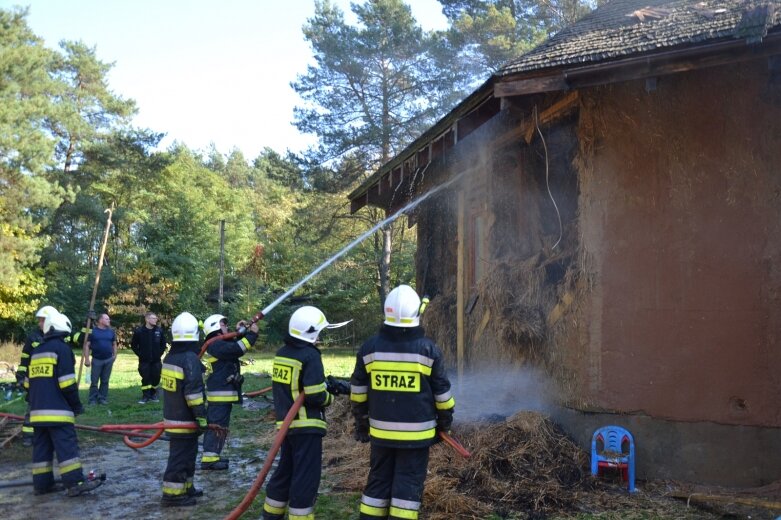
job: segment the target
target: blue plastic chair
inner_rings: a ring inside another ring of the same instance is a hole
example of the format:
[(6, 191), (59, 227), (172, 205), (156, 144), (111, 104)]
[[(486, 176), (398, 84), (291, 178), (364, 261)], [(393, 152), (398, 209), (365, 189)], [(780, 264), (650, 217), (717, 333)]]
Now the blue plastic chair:
[(628, 482), (628, 492), (635, 492), (635, 447), (632, 434), (627, 430), (621, 427), (612, 425), (599, 428), (593, 434), (591, 446), (591, 475), (598, 475), (601, 468), (617, 468), (621, 472), (623, 479)]

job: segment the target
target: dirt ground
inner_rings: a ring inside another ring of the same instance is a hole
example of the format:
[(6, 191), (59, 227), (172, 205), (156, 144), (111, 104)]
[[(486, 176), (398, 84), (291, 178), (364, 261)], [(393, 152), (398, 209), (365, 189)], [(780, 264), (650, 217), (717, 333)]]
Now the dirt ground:
[[(179, 519), (211, 519), (224, 517), (230, 511), (219, 509), (221, 504), (237, 502), (244, 495), (238, 496), (234, 482), (252, 482), (263, 464), (262, 453), (250, 460), (232, 460), (229, 472), (196, 472), (195, 479), (196, 487), (204, 489), (204, 494), (196, 508), (161, 508), (160, 503), (162, 476), (168, 456), (168, 444), (160, 440), (141, 450), (133, 450), (125, 446), (117, 435), (117, 442), (109, 442), (104, 438), (98, 439), (93, 435), (80, 434), (81, 459), (85, 470), (106, 471), (107, 479), (104, 485), (91, 493), (73, 499), (57, 494), (38, 496), (32, 495), (32, 485), (0, 489), (0, 517), (10, 519), (41, 519), (80, 520), (96, 518)], [(0, 464), (0, 473), (3, 481), (31, 479), (29, 465), (3, 460)], [(238, 446), (238, 441), (229, 439), (228, 453), (231, 445)]]

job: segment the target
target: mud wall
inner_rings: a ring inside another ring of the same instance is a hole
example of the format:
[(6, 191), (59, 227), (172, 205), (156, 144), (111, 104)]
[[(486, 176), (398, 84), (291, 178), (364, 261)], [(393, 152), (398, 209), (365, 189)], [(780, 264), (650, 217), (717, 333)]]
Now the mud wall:
[(636, 412), (659, 418), (754, 426), (781, 427), (781, 262), (781, 84), (769, 74), (766, 60), (662, 77), (650, 93), (641, 80), (580, 92), (580, 225), (582, 244), (594, 282), (579, 333), (581, 366), (573, 367), (580, 376), (585, 397), (596, 408), (608, 411)]

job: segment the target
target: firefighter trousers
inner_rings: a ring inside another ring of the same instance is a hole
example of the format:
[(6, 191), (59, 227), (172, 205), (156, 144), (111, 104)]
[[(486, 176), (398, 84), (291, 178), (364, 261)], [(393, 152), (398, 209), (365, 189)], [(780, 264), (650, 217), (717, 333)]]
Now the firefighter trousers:
[[(226, 437), (217, 433), (209, 428), (204, 435), (203, 444), (203, 452), (201, 460), (202, 463), (209, 463), (219, 461), (221, 452), (224, 446)], [(210, 424), (215, 424), (225, 428), (229, 427), (232, 405), (231, 403), (213, 402), (209, 402), (207, 410), (207, 422)]]
[(72, 487), (84, 480), (82, 466), (80, 458), (77, 435), (73, 424), (65, 424), (57, 426), (34, 426), (33, 443), (33, 484), (36, 491), (44, 492), (54, 485), (53, 462), (55, 453), (58, 461), (61, 480), (66, 488)]
[(162, 491), (164, 497), (176, 498), (184, 496), (193, 485), (193, 479), (195, 471), (198, 448), (198, 435), (186, 436), (180, 436), (170, 435), (168, 463), (164, 473)]
[(144, 397), (152, 398), (155, 394), (155, 390), (160, 382), (162, 364), (160, 360), (146, 361), (139, 360), (138, 371), (141, 377), (141, 387)]
[(359, 520), (395, 519), (417, 519), (423, 493), (429, 455), (429, 447), (411, 449), (391, 448), (372, 445), (370, 459), (370, 470), (366, 486), (361, 499)]
[(281, 446), (281, 453), (278, 465), (271, 477), (266, 488), (266, 498), (263, 508), (263, 520), (283, 520), (286, 509), (290, 520), (314, 520), (314, 507), (321, 476), (322, 442), (322, 436), (314, 434), (287, 435)]

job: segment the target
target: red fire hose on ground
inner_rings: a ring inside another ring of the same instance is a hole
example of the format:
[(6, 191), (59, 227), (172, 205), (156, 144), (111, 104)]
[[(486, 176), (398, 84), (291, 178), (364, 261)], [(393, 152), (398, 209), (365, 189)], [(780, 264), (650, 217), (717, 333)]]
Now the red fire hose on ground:
[(247, 392), (242, 395), (245, 397), (254, 397), (267, 393), (272, 390), (271, 386), (255, 391)]
[[(153, 434), (142, 433), (138, 431), (132, 431), (125, 428), (120, 428), (113, 430), (105, 430), (100, 427), (77, 424), (74, 425), (76, 429), (101, 433), (117, 434), (119, 435), (149, 438), (153, 437)], [(4, 413), (0, 413), (0, 417), (6, 417), (11, 420), (23, 422), (25, 417), (12, 414)], [(125, 426), (123, 425), (115, 425), (118, 426)]]
[(225, 520), (236, 520), (248, 509), (259, 492), (262, 486), (285, 437), (289, 428), (291, 423), (301, 407), (305, 399), (305, 395), (302, 391), (299, 395), (285, 417), (276, 435), (271, 448), (268, 452), (264, 464), (252, 485), (242, 501), (225, 518)]
[[(105, 425), (99, 427), (99, 431), (106, 432), (117, 432), (121, 431), (125, 434), (124, 441), (126, 445), (134, 449), (139, 449), (148, 446), (160, 438), (167, 427), (182, 429), (197, 429), (199, 425), (195, 422), (181, 423), (171, 424), (161, 420), (161, 422), (150, 424), (127, 424)], [(227, 435), (228, 429), (212, 424), (207, 427), (215, 431), (220, 435)], [(131, 441), (129, 436), (138, 436), (149, 437), (144, 441), (138, 443)], [(139, 434), (143, 430), (158, 430), (153, 434)]]

